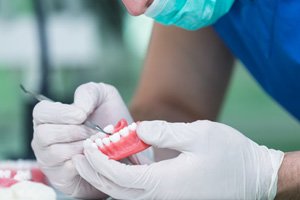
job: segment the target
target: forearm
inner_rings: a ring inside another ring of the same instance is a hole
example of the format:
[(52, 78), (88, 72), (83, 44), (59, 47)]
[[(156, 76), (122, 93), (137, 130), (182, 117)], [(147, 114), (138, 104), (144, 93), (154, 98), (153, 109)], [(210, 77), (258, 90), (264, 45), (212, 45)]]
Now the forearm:
[[(193, 113), (188, 112), (185, 110), (167, 103), (162, 102), (153, 100), (155, 101), (148, 103), (141, 101), (136, 102), (131, 105), (130, 110), (131, 113), (134, 119), (139, 121), (144, 120), (166, 120), (170, 122), (190, 122), (195, 121), (195, 117)], [(199, 116), (196, 117), (199, 118)]]
[(276, 200), (289, 200), (300, 199), (300, 151), (296, 151), (298, 152), (292, 152), (286, 153), (283, 161), (278, 173), (278, 180)]
[[(130, 106), (130, 111), (135, 121), (150, 120), (165, 120), (173, 122), (184, 121), (191, 121), (193, 120), (193, 116), (183, 110), (176, 108), (171, 105), (168, 105), (162, 102), (156, 101), (158, 102), (152, 101), (151, 103), (147, 103), (143, 101), (136, 101)], [(167, 159), (175, 157), (180, 153), (174, 150), (164, 149), (153, 148), (154, 158), (155, 161), (158, 161)]]
[[(136, 101), (130, 106), (130, 111), (135, 121), (150, 120), (166, 120), (171, 122), (175, 122), (186, 121), (184, 122), (192, 121), (194, 120), (194, 116), (188, 112), (187, 112), (183, 109), (177, 108), (169, 104), (157, 101), (152, 101), (151, 103), (147, 103), (143, 101)], [(153, 148), (154, 158), (155, 161), (158, 161), (167, 159), (175, 157), (180, 153), (174, 150), (164, 149)]]
[[(220, 109), (227, 85), (231, 72), (233, 61), (233, 57), (223, 43), (218, 37), (211, 27), (195, 31), (187, 31), (173, 27), (165, 27), (161, 25), (155, 24), (144, 67), (139, 86), (133, 99), (131, 105), (131, 114), (135, 120), (165, 120), (171, 122), (190, 122), (202, 119), (216, 120), (218, 113)], [(154, 153), (157, 161), (173, 157), (178, 155), (174, 152), (156, 149)]]
[(140, 82), (131, 105), (131, 110), (134, 118), (138, 120), (155, 119), (160, 119), (173, 122), (180, 121), (193, 121), (201, 119), (206, 119), (215, 120), (219, 112), (231, 73), (233, 62), (233, 58), (230, 52), (219, 38), (211, 27), (195, 31), (187, 31), (173, 27), (165, 27), (155, 23), (153, 30), (151, 39)]

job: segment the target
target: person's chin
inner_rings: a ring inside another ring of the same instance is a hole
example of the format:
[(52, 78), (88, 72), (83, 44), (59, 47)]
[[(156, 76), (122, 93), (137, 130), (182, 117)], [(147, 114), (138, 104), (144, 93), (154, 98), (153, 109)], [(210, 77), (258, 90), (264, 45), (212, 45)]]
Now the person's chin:
[(129, 13), (130, 14), (134, 16), (138, 16), (144, 14), (147, 8), (151, 5), (154, 0), (122, 0), (122, 1), (126, 8)]

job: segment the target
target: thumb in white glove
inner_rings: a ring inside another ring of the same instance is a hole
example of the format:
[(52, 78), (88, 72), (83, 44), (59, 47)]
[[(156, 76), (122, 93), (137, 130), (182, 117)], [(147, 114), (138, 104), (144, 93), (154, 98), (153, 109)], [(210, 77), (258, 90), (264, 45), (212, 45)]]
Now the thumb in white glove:
[(198, 121), (189, 124), (179, 123), (169, 123), (162, 121), (155, 121), (151, 122), (143, 122), (138, 126), (137, 133), (144, 142), (160, 148), (166, 148), (178, 150), (182, 153), (176, 158), (155, 163), (149, 165), (131, 166), (123, 164), (113, 160), (109, 160), (106, 156), (96, 149), (90, 144), (85, 143), (84, 152), (85, 156), (74, 156), (73, 160), (77, 170), (82, 177), (95, 187), (115, 198), (128, 199), (239, 199), (272, 199), (275, 197), (277, 184), (277, 173), (283, 158), (283, 152), (272, 150), (258, 145), (231, 127), (218, 123), (207, 121)]
[(132, 118), (125, 104), (116, 88), (110, 85), (102, 83), (98, 83), (90, 82), (82, 85), (77, 88), (74, 96), (74, 105), (84, 110), (87, 114), (89, 120), (103, 127), (110, 124), (115, 124), (122, 118), (126, 119), (129, 123), (133, 122)]
[[(115, 87), (104, 83), (97, 83), (91, 82), (82, 85), (76, 89), (74, 100), (74, 105), (82, 109), (87, 113), (88, 117), (87, 119), (103, 127), (110, 125), (115, 125), (119, 120), (124, 119), (130, 124), (134, 121), (133, 120), (128, 110), (128, 109), (118, 91)], [(152, 148), (148, 148), (148, 149), (144, 151), (129, 157), (130, 162), (137, 164), (146, 163), (152, 162), (153, 158)], [(127, 162), (126, 160), (123, 161)]]

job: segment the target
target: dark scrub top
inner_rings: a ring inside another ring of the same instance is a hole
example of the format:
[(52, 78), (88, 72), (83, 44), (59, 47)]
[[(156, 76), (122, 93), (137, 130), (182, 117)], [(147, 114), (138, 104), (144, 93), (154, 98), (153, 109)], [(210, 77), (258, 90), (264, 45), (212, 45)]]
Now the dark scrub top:
[(216, 31), (230, 49), (235, 56), (241, 60), (253, 76), (270, 96), (271, 96), (290, 113), (300, 121), (300, 0), (236, 0), (231, 10), (214, 25)]

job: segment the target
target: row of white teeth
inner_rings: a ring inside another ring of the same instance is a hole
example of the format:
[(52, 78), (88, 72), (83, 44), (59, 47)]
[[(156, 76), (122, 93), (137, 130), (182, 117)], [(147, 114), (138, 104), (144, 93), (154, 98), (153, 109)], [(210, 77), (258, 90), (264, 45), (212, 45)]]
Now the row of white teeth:
[(111, 144), (109, 143), (114, 143), (118, 142), (121, 138), (127, 136), (130, 132), (131, 131), (135, 131), (137, 127), (137, 123), (133, 123), (126, 127), (125, 127), (118, 132), (114, 133), (112, 132), (114, 131), (114, 127), (113, 125), (109, 125), (104, 128), (103, 130), (108, 133), (112, 133), (114, 134), (110, 135), (109, 137), (103, 137), (103, 133), (98, 133), (92, 136), (88, 139), (86, 140), (91, 140), (88, 142), (92, 142), (94, 147), (104, 147), (105, 144), (107, 146)]
[(16, 180), (21, 181), (27, 180), (31, 180), (32, 176), (31, 171), (29, 170), (18, 170), (14, 176), (12, 177), (12, 171), (10, 170), (0, 170), (0, 178), (12, 178)]

